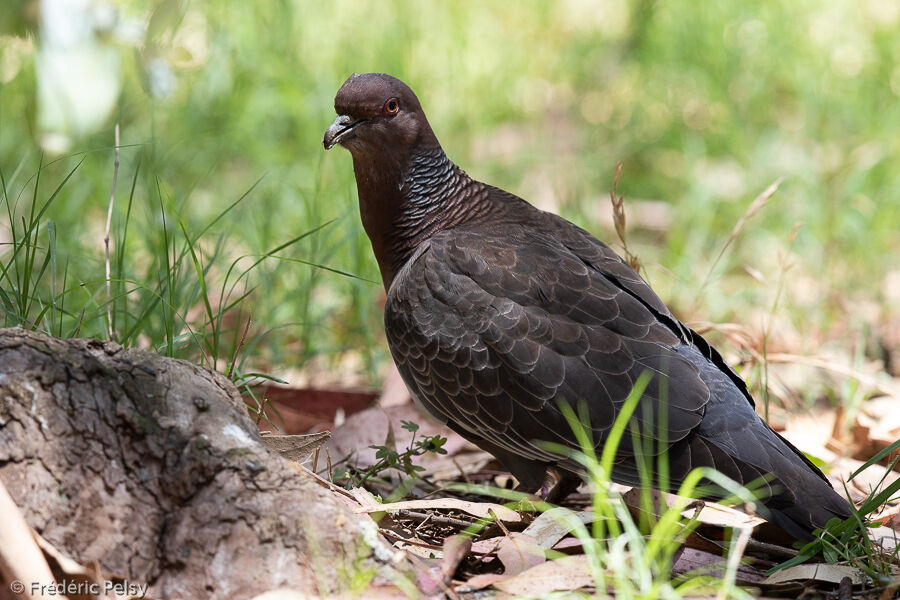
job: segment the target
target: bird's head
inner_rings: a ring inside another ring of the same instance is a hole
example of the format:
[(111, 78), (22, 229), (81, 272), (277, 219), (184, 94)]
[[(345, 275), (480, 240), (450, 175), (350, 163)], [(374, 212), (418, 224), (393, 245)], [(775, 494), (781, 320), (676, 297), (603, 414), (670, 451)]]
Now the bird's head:
[(335, 98), (334, 106), (338, 116), (325, 133), (323, 143), (326, 150), (337, 144), (345, 147), (354, 155), (393, 153), (396, 149), (437, 144), (418, 99), (412, 90), (397, 78), (381, 73), (353, 74), (340, 88)]

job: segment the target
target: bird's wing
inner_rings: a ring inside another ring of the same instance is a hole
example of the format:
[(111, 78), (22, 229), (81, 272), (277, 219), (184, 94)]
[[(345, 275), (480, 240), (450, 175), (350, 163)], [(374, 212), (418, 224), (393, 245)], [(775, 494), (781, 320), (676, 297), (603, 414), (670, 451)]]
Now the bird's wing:
[[(687, 353), (693, 350), (683, 330), (659, 319), (660, 314), (670, 315), (662, 303), (634, 272), (603, 261), (554, 232), (508, 223), (492, 229), (473, 228), (441, 233), (422, 244), (391, 284), (384, 314), (390, 349), (407, 384), (430, 412), (513, 454), (535, 461), (556, 462), (560, 458), (539, 442), (554, 442), (577, 448), (576, 438), (558, 406), (562, 402), (585, 407), (595, 442), (601, 445), (638, 377), (645, 371), (653, 376), (637, 407), (635, 421), (640, 426), (642, 439), (659, 442), (642, 450), (655, 454), (683, 439), (700, 424), (710, 392)], [(624, 435), (618, 456), (633, 455), (632, 437)]]
[(670, 311), (640, 275), (617, 254), (586, 231), (552, 213), (543, 213), (546, 225), (555, 237), (570, 251), (580, 259), (598, 271), (640, 302), (663, 324), (681, 338), (692, 345), (733, 383), (752, 407), (756, 405), (744, 381), (728, 364), (716, 349), (709, 344), (703, 337), (679, 321)]

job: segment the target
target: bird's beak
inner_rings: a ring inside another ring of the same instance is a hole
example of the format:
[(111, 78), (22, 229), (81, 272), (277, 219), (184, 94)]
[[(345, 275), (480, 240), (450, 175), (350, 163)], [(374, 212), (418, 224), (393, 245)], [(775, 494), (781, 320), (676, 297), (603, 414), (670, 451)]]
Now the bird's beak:
[(347, 115), (339, 115), (328, 128), (325, 133), (323, 141), (323, 145), (326, 150), (331, 148), (345, 137), (351, 133), (354, 128), (367, 121), (363, 119), (357, 120)]

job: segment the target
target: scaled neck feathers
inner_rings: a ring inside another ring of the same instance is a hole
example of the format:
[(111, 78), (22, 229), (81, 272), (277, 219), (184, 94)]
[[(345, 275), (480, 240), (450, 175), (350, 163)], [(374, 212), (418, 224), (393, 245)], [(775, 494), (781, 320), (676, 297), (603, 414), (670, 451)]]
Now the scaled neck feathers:
[(390, 287), (394, 277), (420, 244), (438, 232), (484, 216), (491, 211), (488, 186), (472, 179), (449, 159), (439, 145), (411, 151), (408, 156), (402, 158), (386, 153), (373, 160), (359, 160), (354, 156), (354, 166), (359, 194), (361, 216), (364, 227), (371, 241), (386, 289)]

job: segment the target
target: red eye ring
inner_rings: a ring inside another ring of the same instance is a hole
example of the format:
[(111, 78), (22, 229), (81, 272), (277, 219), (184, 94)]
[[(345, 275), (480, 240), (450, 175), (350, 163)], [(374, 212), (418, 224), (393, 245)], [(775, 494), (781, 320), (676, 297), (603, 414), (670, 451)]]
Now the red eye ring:
[(383, 109), (383, 113), (387, 115), (395, 115), (399, 110), (399, 102), (397, 98), (391, 98), (384, 103)]

